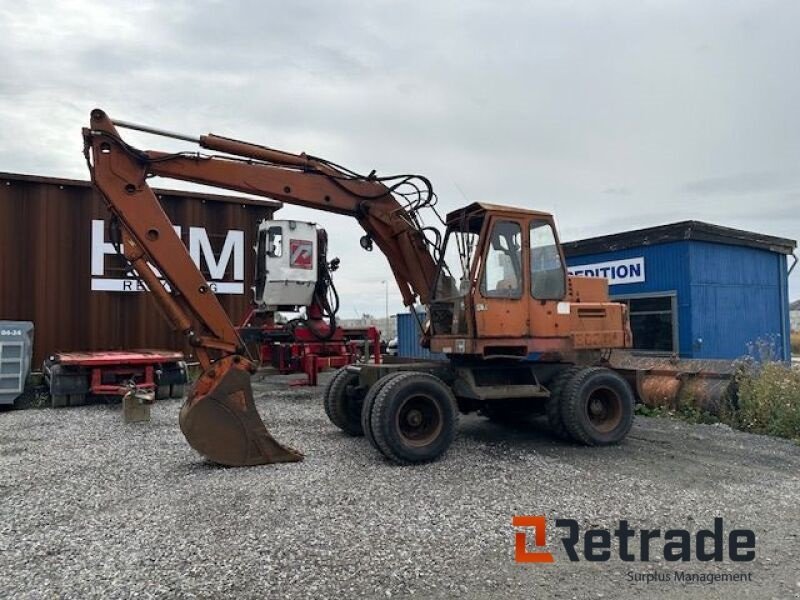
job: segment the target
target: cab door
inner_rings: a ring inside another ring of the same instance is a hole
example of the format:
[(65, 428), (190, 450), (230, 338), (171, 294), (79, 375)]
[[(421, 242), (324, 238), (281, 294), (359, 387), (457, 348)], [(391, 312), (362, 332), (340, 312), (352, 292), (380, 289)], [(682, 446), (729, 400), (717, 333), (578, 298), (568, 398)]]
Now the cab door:
[(523, 338), (529, 335), (529, 322), (528, 263), (527, 252), (522, 250), (527, 248), (527, 221), (497, 215), (491, 218), (485, 230), (487, 241), (483, 249), (480, 271), (474, 297), (476, 332), (478, 338)]
[(530, 323), (531, 336), (537, 338), (550, 338), (565, 337), (569, 335), (570, 321), (570, 307), (566, 299), (567, 290), (566, 269), (557, 236), (552, 221), (546, 218), (533, 218), (530, 222), (528, 231), (530, 267), (530, 287), (527, 292), (531, 299), (528, 318)]

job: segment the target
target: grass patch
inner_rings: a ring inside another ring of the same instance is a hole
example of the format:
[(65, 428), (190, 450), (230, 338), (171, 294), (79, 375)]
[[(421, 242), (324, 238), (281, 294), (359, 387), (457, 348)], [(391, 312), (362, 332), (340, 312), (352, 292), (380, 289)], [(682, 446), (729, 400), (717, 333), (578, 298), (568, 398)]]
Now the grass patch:
[(746, 431), (788, 438), (800, 442), (800, 371), (782, 362), (752, 363), (741, 369), (736, 378), (738, 389), (738, 398), (724, 407), (721, 417), (733, 427)]
[(674, 418), (692, 423), (711, 424), (722, 422), (719, 417), (709, 412), (700, 410), (693, 406), (687, 404), (683, 405), (676, 409), (662, 406), (652, 407), (639, 403), (636, 407), (636, 414), (651, 417), (665, 417)]

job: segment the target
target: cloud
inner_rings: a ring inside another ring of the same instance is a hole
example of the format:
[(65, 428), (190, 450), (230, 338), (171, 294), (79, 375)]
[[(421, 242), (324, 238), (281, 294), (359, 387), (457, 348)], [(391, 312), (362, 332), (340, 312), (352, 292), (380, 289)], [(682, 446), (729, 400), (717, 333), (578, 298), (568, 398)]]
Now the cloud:
[(621, 196), (630, 196), (632, 192), (630, 188), (622, 186), (616, 187), (609, 187), (603, 190), (602, 194)]
[(705, 195), (734, 195), (749, 194), (787, 189), (800, 186), (800, 172), (792, 173), (766, 172), (747, 172), (726, 176), (706, 178), (689, 182), (681, 186), (679, 191), (683, 193)]
[[(0, 52), (4, 62), (0, 88), (0, 170), (86, 178), (79, 131), (96, 105), (116, 117), (192, 134), (214, 132), (293, 151), (307, 151), (363, 172), (420, 172), (432, 178), (444, 213), (470, 200), (513, 204), (554, 212), (566, 240), (692, 218), (794, 238), (800, 230), (800, 216), (785, 210), (788, 195), (798, 190), (800, 79), (795, 78), (800, 4), (789, 0), (758, 4), (717, 2), (649, 4), (603, 1), (584, 3), (455, 1), (451, 2), (183, 1), (94, 2), (74, 0), (57, 3), (33, 1), (0, 6)], [(382, 315), (386, 259), (378, 253), (363, 253), (351, 219), (288, 206), (282, 216), (318, 222), (329, 228), (331, 251), (344, 259), (337, 278), (344, 305)], [(185, 144), (132, 133), (129, 138), (136, 146), (167, 150), (185, 149)], [(800, 296), (800, 274), (791, 280), (792, 297)], [(402, 310), (396, 290), (391, 290), (392, 311)]]

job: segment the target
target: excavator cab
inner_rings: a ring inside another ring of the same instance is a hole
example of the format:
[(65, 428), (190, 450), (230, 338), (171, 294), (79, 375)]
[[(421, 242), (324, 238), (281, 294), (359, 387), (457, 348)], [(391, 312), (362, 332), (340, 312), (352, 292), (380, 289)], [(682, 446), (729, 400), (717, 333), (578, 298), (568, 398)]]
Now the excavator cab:
[(433, 335), (441, 338), (456, 337), (499, 337), (520, 338), (533, 336), (538, 328), (530, 324), (533, 313), (540, 313), (536, 306), (546, 306), (550, 314), (558, 313), (553, 305), (564, 300), (567, 293), (567, 274), (551, 215), (534, 211), (476, 203), (448, 214), (446, 231), (431, 306), (431, 320)]
[(537, 360), (571, 361), (575, 351), (629, 346), (629, 331), (623, 305), (609, 302), (605, 281), (569, 276), (552, 215), (538, 211), (480, 203), (474, 203), (447, 215), (447, 227), (430, 305), (431, 336), (430, 345), (432, 350), (450, 355), (533, 357)]

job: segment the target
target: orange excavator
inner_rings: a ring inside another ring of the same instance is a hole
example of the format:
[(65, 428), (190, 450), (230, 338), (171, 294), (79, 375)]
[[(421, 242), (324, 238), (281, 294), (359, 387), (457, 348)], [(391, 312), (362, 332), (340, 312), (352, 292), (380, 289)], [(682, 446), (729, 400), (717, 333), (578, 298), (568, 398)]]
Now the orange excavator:
[[(333, 424), (351, 435), (365, 435), (382, 454), (400, 464), (430, 461), (445, 453), (454, 438), (459, 413), (479, 412), (500, 421), (535, 412), (545, 413), (550, 426), (560, 435), (591, 446), (617, 443), (627, 435), (633, 420), (634, 395), (628, 380), (607, 365), (609, 352), (633, 344), (625, 305), (609, 301), (606, 280), (568, 275), (552, 215), (543, 212), (475, 202), (442, 218), (443, 230), (423, 224), (423, 210), (435, 211), (436, 196), (428, 179), (418, 175), (362, 175), (320, 157), (286, 152), (211, 134), (196, 138), (116, 120), (96, 108), (82, 134), (92, 180), (113, 214), (112, 238), (176, 330), (183, 332), (195, 349), (202, 371), (180, 412), (180, 427), (191, 447), (215, 463), (236, 466), (299, 461), (303, 454), (272, 439), (255, 407), (250, 379), (255, 367), (230, 320), (180, 240), (148, 184), (149, 177), (160, 176), (228, 189), (354, 217), (365, 232), (360, 244), (366, 251), (377, 247), (387, 259), (406, 306), (425, 305), (426, 315), (415, 313), (423, 333), (421, 343), (448, 360), (352, 365), (337, 371), (325, 389), (324, 408)], [(213, 153), (142, 151), (127, 144), (119, 133), (122, 127), (191, 142)]]

